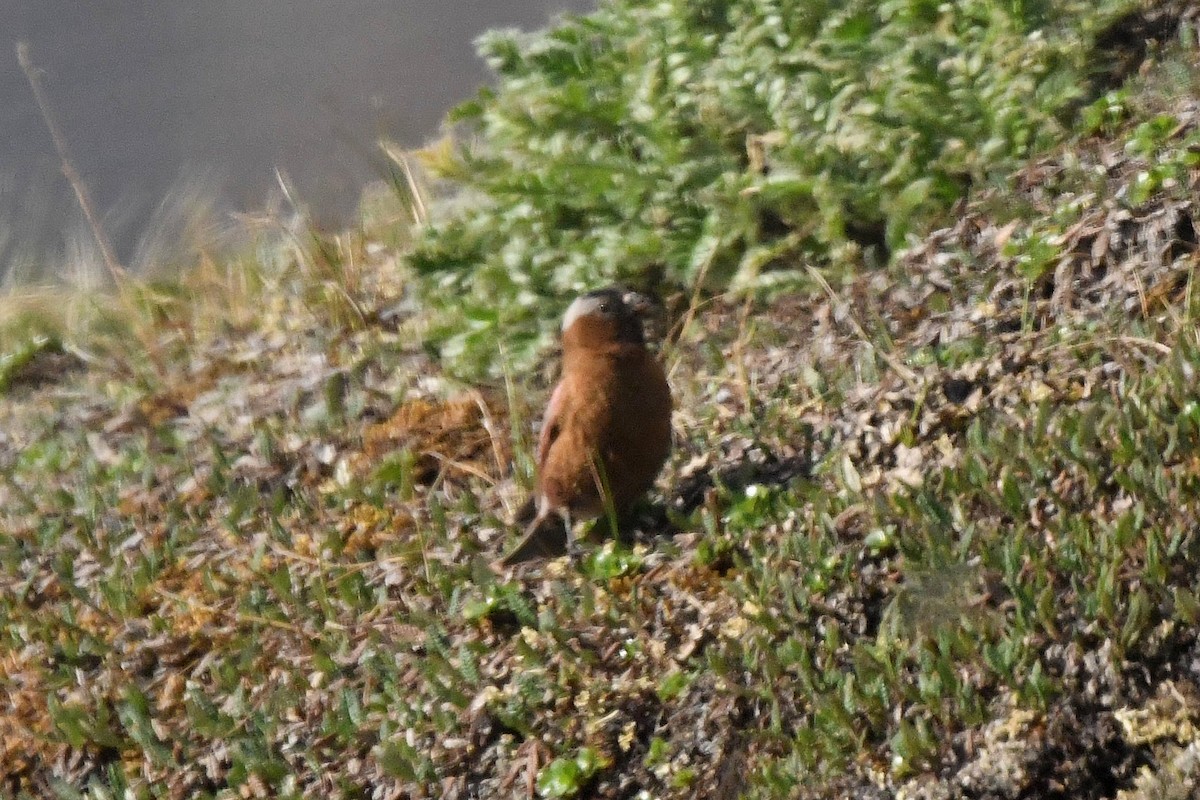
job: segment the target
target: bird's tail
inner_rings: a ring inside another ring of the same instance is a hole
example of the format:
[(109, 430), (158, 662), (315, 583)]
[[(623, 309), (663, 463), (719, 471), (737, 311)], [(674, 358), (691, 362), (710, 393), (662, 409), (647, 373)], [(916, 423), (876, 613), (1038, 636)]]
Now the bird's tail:
[(507, 555), (495, 562), (495, 566), (503, 568), (510, 567), (520, 563), (543, 558), (555, 558), (567, 553), (568, 534), (565, 521), (557, 512), (536, 516), (528, 526), (525, 533), (519, 542)]
[(512, 524), (515, 525), (527, 526), (536, 518), (538, 510), (537, 505), (537, 494), (530, 494), (517, 510), (513, 518)]

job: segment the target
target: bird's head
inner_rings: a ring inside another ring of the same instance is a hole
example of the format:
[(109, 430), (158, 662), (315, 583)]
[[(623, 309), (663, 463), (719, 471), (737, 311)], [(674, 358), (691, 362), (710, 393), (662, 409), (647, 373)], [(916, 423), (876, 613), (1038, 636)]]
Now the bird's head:
[(641, 321), (634, 306), (640, 296), (615, 288), (607, 288), (587, 293), (578, 298), (567, 308), (562, 325), (563, 348), (575, 347), (593, 347), (614, 344), (626, 344), (643, 345), (645, 340)]

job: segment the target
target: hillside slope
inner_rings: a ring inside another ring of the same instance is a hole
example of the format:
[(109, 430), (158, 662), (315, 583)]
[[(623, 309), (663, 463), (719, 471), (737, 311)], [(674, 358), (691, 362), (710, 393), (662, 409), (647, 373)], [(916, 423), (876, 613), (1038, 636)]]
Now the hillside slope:
[(677, 449), (632, 546), (597, 545), (581, 563), (547, 561), (499, 578), (485, 566), (517, 536), (504, 524), (529, 478), (530, 439), (553, 366), (493, 382), (454, 379), (426, 344), (437, 324), (392, 248), (346, 236), (299, 245), (244, 303), (202, 330), (179, 300), (148, 292), (129, 351), (32, 344), (0, 367), (0, 794), (37, 797), (785, 797), (1188, 797), (1200, 773), (1200, 507), (1200, 344), (1195, 325), (1200, 122), (1194, 49), (1181, 48), (1087, 108), (1077, 136), (958, 203), (953, 222), (876, 269), (825, 271), (792, 265), (807, 283), (772, 296), (686, 295), (663, 353), (677, 398)]

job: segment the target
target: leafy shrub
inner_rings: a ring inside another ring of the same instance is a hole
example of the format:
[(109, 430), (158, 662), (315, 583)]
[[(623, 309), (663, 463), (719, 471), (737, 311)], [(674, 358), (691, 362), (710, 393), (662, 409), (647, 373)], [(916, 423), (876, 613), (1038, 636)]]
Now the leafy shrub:
[(617, 0), (541, 33), (493, 32), (481, 38), (479, 47), (500, 80), (452, 115), (478, 134), (459, 146), (452, 173), (475, 199), (464, 213), (434, 226), (412, 260), (429, 279), (429, 302), (452, 313), (434, 334), (460, 368), (494, 361), (497, 333), (515, 348), (508, 356), (522, 362), (535, 351), (537, 318), (549, 323), (540, 300), (617, 279), (745, 288), (800, 275), (800, 265), (853, 266), (869, 251), (884, 256), (937, 217), (972, 184), (1010, 169), (1015, 159), (1066, 137), (1060, 119), (1081, 104), (1094, 30), (1129, 2), (1113, 0), (1100, 3), (976, 0), (946, 3), (929, 0), (670, 0), (651, 4)]

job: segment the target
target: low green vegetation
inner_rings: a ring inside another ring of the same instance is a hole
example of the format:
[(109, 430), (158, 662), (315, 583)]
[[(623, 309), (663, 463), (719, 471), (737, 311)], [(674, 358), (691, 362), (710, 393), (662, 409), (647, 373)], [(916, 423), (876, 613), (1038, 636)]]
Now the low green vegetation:
[(496, 33), (482, 39), (482, 51), (500, 78), (500, 86), (459, 109), (456, 117), (475, 131), (447, 171), (479, 197), (469, 212), (438, 224), (412, 257), (415, 266), (435, 279), (426, 300), (445, 312), (445, 327), (437, 330), (443, 353), (468, 370), (495, 363), (490, 343), (500, 334), (523, 364), (538, 350), (542, 302), (603, 280), (660, 281), (673, 286), (811, 288), (804, 266), (851, 268), (883, 260), (945, 214), (971, 188), (1008, 174), (1018, 160), (1069, 138), (1079, 108), (1109, 79), (1118, 52), (1105, 52), (1100, 31), (1136, 4), (1117, 0), (1095, 3), (900, 0), (885, 2), (677, 0), (652, 4), (618, 1), (540, 34)]
[[(1200, 419), (1194, 192), (1200, 178), (1195, 31), (1173, 5), (1107, 6), (903, 2), (870, 4), (613, 3), (544, 34), (488, 38), (501, 86), (464, 110), (480, 137), (450, 160), (466, 194), (414, 240), (410, 188), (354, 233), (270, 236), (242, 262), (204, 263), (175, 282), (132, 284), (79, 317), (44, 299), (22, 298), (23, 323), (0, 329), (0, 797), (218, 797), (962, 797), (1183, 797), (1198, 776), (1187, 754), (1200, 740)], [(541, 336), (573, 289), (618, 278), (659, 286), (668, 297), (672, 335), (658, 345), (676, 394), (676, 451), (631, 542), (593, 544), (579, 561), (553, 560), (499, 575), (487, 567), (518, 535), (506, 524), (530, 480), (531, 432), (552, 374)], [(1162, 44), (1123, 52), (1114, 43), (1154, 35)]]

